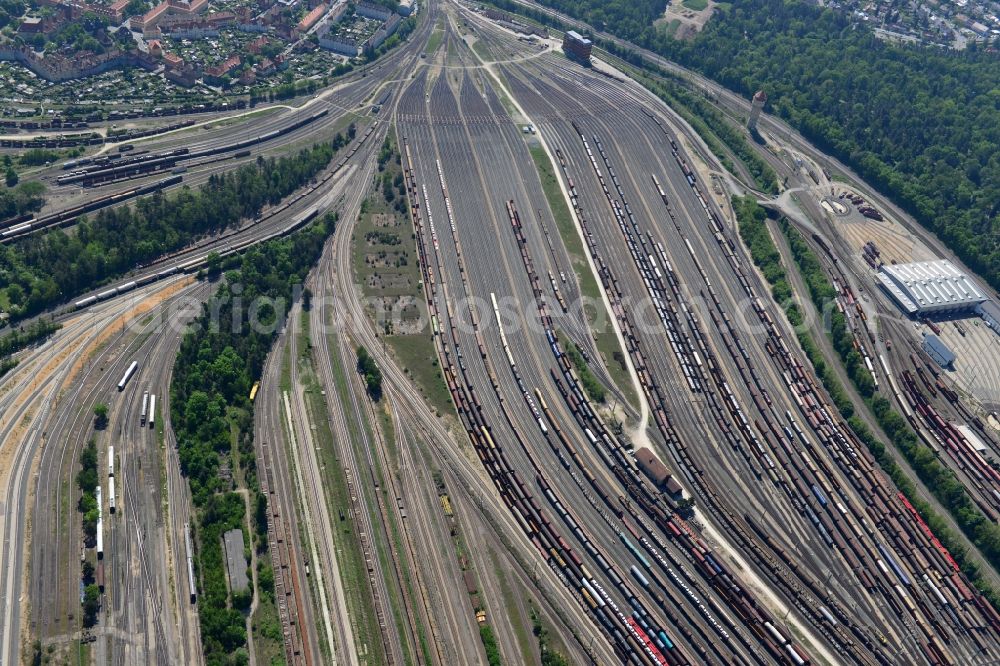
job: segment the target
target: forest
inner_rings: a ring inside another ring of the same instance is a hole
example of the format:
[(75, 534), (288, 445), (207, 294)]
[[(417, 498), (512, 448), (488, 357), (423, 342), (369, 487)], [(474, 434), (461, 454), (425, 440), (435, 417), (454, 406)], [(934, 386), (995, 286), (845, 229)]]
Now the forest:
[[(325, 239), (335, 228), (336, 216), (330, 215), (291, 236), (251, 248), (222, 279), (215, 296), (220, 325), (214, 325), (210, 307), (206, 304), (180, 345), (171, 383), (171, 422), (175, 430), (182, 473), (187, 477), (198, 516), (197, 563), (200, 599), (198, 607), (204, 654), (209, 665), (241, 663), (246, 654), (246, 634), (243, 611), (251, 606), (253, 596), (237, 595), (230, 599), (227, 589), (220, 535), (228, 529), (245, 528), (245, 505), (233, 479), (242, 478), (255, 508), (254, 535), (249, 541), (261, 553), (267, 550), (265, 498), (260, 493), (254, 447), (253, 408), (248, 396), (253, 382), (259, 377), (296, 290), (320, 255)], [(255, 316), (260, 326), (251, 326), (249, 313), (234, 310), (263, 302)], [(262, 585), (256, 594), (273, 596), (273, 590)], [(259, 570), (259, 580), (273, 580), (265, 572)], [(220, 472), (224, 461), (230, 471), (226, 476)]]
[(321, 143), (288, 157), (263, 159), (223, 174), (213, 174), (205, 184), (196, 189), (184, 188), (168, 194), (158, 193), (137, 199), (132, 205), (100, 210), (93, 219), (82, 218), (71, 232), (56, 230), (32, 236), (18, 243), (0, 247), (0, 284), (5, 285), (12, 320), (29, 316), (183, 247), (200, 237), (218, 232), (259, 214), (266, 205), (273, 205), (307, 183), (329, 164), (337, 148), (348, 141), (339, 134), (333, 143)]
[(542, 0), (538, 3), (552, 8), (564, 14), (583, 20), (598, 30), (605, 31), (632, 40), (643, 34), (646, 28), (652, 25), (654, 20), (663, 15), (667, 4), (661, 0)]
[(996, 53), (973, 46), (962, 52), (881, 42), (844, 12), (791, 0), (742, 0), (717, 13), (694, 40), (676, 41), (651, 23), (663, 11), (663, 2), (613, 0), (542, 0), (543, 4), (570, 14), (702, 73), (746, 97), (761, 88), (769, 95), (767, 111), (783, 118), (823, 150), (843, 161), (943, 239), (967, 264), (1000, 290), (1000, 121), (1000, 64)]

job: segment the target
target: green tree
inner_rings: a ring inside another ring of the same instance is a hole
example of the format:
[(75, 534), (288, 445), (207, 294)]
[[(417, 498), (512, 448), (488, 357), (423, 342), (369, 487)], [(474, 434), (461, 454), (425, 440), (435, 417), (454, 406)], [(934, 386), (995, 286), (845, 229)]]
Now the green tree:
[(5, 180), (7, 187), (13, 187), (18, 184), (19, 179), (18, 175), (12, 167), (8, 167), (5, 174)]
[(84, 618), (84, 625), (91, 628), (96, 622), (97, 614), (100, 609), (100, 601), (101, 593), (99, 587), (95, 584), (90, 584), (85, 587), (83, 604)]
[(214, 251), (208, 254), (206, 258), (206, 265), (207, 272), (210, 277), (215, 277), (222, 271), (222, 261), (221, 256), (218, 252)]
[(380, 400), (382, 393), (382, 374), (374, 359), (373, 359), (362, 345), (357, 348), (357, 370), (363, 376), (366, 386), (367, 391), (374, 401)]
[(89, 542), (93, 543), (96, 538), (97, 532), (97, 527), (100, 516), (100, 513), (97, 508), (92, 508), (84, 513), (82, 524), (84, 532)]
[(80, 455), (80, 465), (81, 469), (77, 477), (78, 486), (85, 496), (93, 493), (97, 485), (97, 455), (96, 444), (94, 440), (90, 439), (85, 446)]
[(496, 638), (495, 633), (490, 625), (484, 623), (479, 626), (481, 640), (484, 646), (489, 666), (501, 666), (502, 662), (500, 656), (500, 649)]
[(262, 595), (267, 595), (273, 598), (274, 590), (274, 572), (272, 566), (266, 566), (259, 562), (258, 565), (258, 582), (259, 590)]
[(677, 511), (680, 516), (685, 519), (691, 519), (694, 515), (695, 501), (691, 498), (683, 498), (677, 502)]
[(18, 306), (24, 303), (25, 299), (25, 295), (23, 287), (18, 284), (12, 284), (6, 289), (7, 297), (12, 306)]
[(258, 533), (261, 537), (266, 538), (267, 530), (267, 510), (268, 506), (266, 497), (262, 494), (257, 494), (256, 498), (255, 515), (256, 528)]
[(125, 15), (128, 16), (132, 16), (144, 13), (149, 7), (149, 3), (145, 0), (130, 0), (129, 4), (126, 6)]
[(90, 468), (84, 468), (77, 472), (77, 483), (79, 488), (85, 493), (91, 494), (95, 492), (98, 482), (96, 469)]
[(98, 404), (93, 407), (94, 419), (94, 425), (95, 429), (102, 430), (108, 425), (108, 405), (101, 403)]

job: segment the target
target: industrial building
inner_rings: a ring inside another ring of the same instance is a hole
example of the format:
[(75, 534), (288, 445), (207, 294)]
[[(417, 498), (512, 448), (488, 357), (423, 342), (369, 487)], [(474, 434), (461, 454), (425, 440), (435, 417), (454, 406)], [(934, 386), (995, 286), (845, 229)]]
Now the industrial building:
[(992, 457), (989, 449), (980, 437), (968, 425), (962, 424), (955, 424), (956, 427), (975, 450), (986, 457)]
[(651, 481), (659, 488), (664, 490), (674, 498), (679, 499), (683, 493), (682, 488), (659, 459), (649, 448), (641, 447), (635, 451), (635, 457), (639, 466)]
[(1000, 334), (1000, 307), (994, 301), (986, 300), (976, 308), (976, 312), (984, 321), (988, 327), (998, 334)]
[(938, 260), (905, 264), (884, 265), (879, 269), (878, 277), (880, 284), (905, 313), (915, 316), (950, 315), (972, 312), (987, 298), (971, 279), (946, 260)]
[(563, 49), (568, 56), (583, 62), (589, 62), (593, 46), (592, 41), (586, 38), (574, 31), (570, 30), (564, 34)]
[(937, 364), (946, 369), (953, 369), (953, 364), (956, 358), (955, 354), (934, 334), (926, 334), (922, 344), (924, 350)]

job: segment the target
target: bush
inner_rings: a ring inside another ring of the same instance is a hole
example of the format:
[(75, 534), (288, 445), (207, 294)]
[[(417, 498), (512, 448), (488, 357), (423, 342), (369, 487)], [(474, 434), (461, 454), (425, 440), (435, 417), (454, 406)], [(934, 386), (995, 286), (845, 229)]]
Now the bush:
[(106, 404), (100, 403), (93, 407), (94, 418), (94, 429), (101, 430), (105, 429), (108, 423), (108, 408)]
[(380, 400), (382, 393), (382, 374), (375, 361), (363, 346), (357, 347), (357, 371), (363, 376), (366, 386), (367, 391), (373, 400)]
[(479, 626), (481, 640), (484, 646), (489, 666), (501, 666), (500, 652), (493, 628), (489, 625), (484, 623)]
[(737, 217), (740, 236), (750, 251), (753, 260), (771, 285), (773, 298), (780, 304), (787, 302), (792, 299), (792, 291), (778, 251), (774, 244), (766, 225), (766, 211), (758, 204), (753, 196), (748, 195), (744, 197), (733, 196), (731, 202)]

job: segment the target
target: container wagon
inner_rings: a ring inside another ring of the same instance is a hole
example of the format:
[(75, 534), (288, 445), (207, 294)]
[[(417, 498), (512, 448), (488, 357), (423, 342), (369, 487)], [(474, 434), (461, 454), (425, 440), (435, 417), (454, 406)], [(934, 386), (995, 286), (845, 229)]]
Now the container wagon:
[(145, 391), (143, 394), (140, 417), (140, 422), (141, 426), (145, 426), (147, 419), (147, 412), (149, 400), (149, 392)]

